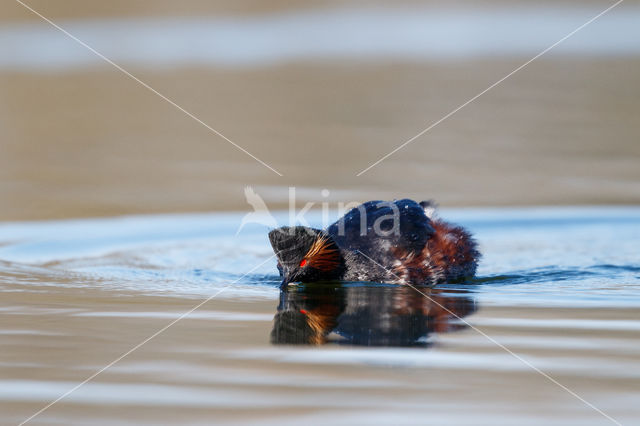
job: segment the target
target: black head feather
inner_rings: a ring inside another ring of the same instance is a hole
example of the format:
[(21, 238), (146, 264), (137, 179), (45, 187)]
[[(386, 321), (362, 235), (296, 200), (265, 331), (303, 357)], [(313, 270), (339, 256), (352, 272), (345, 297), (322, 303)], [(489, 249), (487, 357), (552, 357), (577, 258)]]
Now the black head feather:
[(273, 230), (269, 234), (269, 239), (278, 260), (280, 273), (283, 278), (283, 285), (293, 281), (309, 281), (328, 280), (336, 278), (339, 274), (342, 263), (342, 257), (338, 247), (330, 236), (324, 231), (312, 228), (300, 226), (293, 227), (283, 227)]
[(281, 265), (288, 266), (297, 265), (306, 253), (308, 252), (318, 236), (323, 232), (316, 229), (300, 226), (293, 227), (283, 227), (272, 230), (269, 234), (269, 239), (272, 247)]

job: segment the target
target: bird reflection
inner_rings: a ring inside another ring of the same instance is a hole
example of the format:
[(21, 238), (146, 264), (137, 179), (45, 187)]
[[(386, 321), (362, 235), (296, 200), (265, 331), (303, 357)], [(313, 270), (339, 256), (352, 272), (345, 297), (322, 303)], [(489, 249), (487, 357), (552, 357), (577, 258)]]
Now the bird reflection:
[(423, 295), (410, 286), (317, 283), (286, 288), (281, 291), (279, 304), (271, 334), (271, 342), (278, 344), (317, 344), (334, 343), (369, 346), (428, 346), (428, 336), (434, 332), (447, 332), (466, 327), (458, 320), (476, 311), (475, 300), (464, 290), (426, 288), (418, 288)]

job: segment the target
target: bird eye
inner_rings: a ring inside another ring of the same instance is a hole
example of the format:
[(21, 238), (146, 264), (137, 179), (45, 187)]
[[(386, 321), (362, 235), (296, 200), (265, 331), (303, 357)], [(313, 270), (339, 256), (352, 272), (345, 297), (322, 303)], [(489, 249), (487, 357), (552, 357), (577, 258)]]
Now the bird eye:
[(302, 261), (301, 261), (299, 266), (302, 267), (303, 267), (307, 264), (307, 260), (306, 259), (302, 259)]

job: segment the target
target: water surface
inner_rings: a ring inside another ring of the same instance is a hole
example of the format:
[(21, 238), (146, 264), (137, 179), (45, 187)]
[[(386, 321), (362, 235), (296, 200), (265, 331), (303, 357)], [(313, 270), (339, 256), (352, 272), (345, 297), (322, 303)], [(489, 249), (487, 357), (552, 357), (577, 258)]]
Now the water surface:
[[(528, 362), (623, 424), (632, 424), (638, 417), (640, 338), (640, 264), (640, 209), (636, 207), (596, 208), (476, 209), (443, 210), (440, 215), (469, 227), (479, 240), (484, 256), (476, 279), (466, 284), (444, 285), (418, 293), (407, 287), (354, 283), (292, 286), (282, 293), (264, 228), (250, 225), (235, 235), (242, 214), (216, 214), (141, 216), (101, 219), (10, 223), (0, 224), (0, 345), (0, 419), (3, 424), (18, 423), (207, 298), (217, 296), (31, 421), (35, 424), (209, 423), (214, 422), (318, 423), (333, 418), (337, 423), (410, 424), (428, 419), (436, 423), (497, 424), (532, 424), (544, 421), (553, 424), (608, 424), (610, 420), (531, 368)], [(497, 343), (523, 358), (515, 358)]]
[[(436, 61), (469, 59), (482, 57), (533, 56), (556, 42), (607, 8), (604, 3), (599, 7), (581, 5), (565, 6), (527, 6), (467, 8), (409, 7), (382, 8), (378, 7), (338, 8), (276, 13), (253, 16), (233, 16), (193, 18), (117, 19), (62, 21), (57, 24), (113, 61), (149, 68), (197, 65), (232, 67), (253, 67), (300, 61)], [(46, 23), (5, 25), (0, 30), (0, 69), (41, 71), (74, 69), (105, 64), (101, 59)], [(639, 30), (640, 7), (624, 4), (562, 44), (557, 50), (566, 56), (626, 57), (640, 55)]]

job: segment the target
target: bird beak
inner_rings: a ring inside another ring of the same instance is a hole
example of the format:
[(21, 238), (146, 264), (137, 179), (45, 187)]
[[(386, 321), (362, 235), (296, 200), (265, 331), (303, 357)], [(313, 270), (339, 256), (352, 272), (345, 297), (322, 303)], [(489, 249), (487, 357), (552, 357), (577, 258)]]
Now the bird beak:
[(288, 268), (284, 267), (283, 266), (282, 272), (282, 276), (283, 278), (280, 287), (282, 289), (286, 288), (290, 281), (291, 280)]
[(280, 289), (285, 289), (288, 285), (290, 281), (289, 275), (285, 273), (283, 277), (283, 279), (280, 286)]

